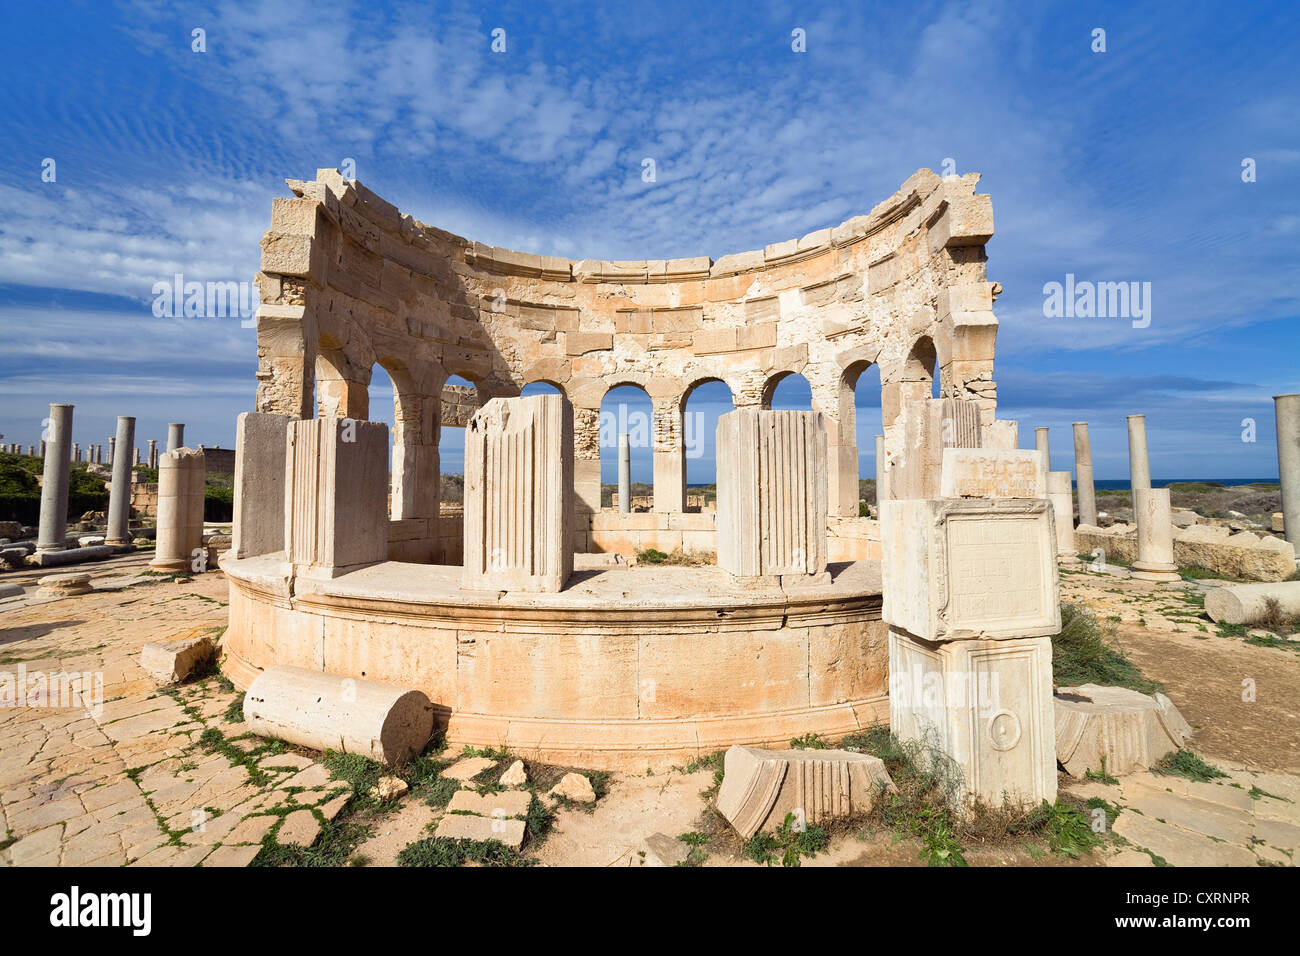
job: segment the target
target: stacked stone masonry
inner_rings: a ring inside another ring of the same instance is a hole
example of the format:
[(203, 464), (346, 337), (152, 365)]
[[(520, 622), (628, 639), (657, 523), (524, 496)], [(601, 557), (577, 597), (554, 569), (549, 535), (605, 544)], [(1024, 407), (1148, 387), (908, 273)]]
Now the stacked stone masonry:
[[(395, 387), (392, 519), (437, 519), (440, 427), (464, 424), (473, 409), (538, 381), (555, 386), (574, 406), (575, 507), (582, 535), (600, 509), (599, 411), (606, 392), (619, 385), (640, 385), (653, 403), (654, 510), (681, 514), (686, 503), (683, 410), (694, 387), (711, 380), (726, 383), (737, 408), (768, 408), (777, 382), (797, 372), (811, 384), (813, 410), (824, 415), (827, 437), (829, 514), (848, 518), (858, 513), (858, 455), (853, 391), (860, 374), (874, 363), (880, 370), (886, 453), (902, 451), (900, 410), (909, 402), (930, 396), (936, 375), (942, 397), (974, 401), (985, 426), (995, 421), (993, 286), (986, 278), (984, 245), (992, 235), (991, 202), (975, 192), (978, 175), (944, 178), (922, 169), (868, 215), (760, 250), (721, 257), (612, 262), (544, 257), (486, 246), (419, 222), (335, 170), (320, 170), (315, 181), (288, 181), (294, 197), (274, 200), (271, 229), (263, 238), (258, 325), (258, 412), (368, 419), (370, 374), (376, 363), (386, 370)], [(452, 375), (475, 383), (474, 395), (446, 387)], [(425, 525), (429, 541), (437, 541), (439, 529)]]

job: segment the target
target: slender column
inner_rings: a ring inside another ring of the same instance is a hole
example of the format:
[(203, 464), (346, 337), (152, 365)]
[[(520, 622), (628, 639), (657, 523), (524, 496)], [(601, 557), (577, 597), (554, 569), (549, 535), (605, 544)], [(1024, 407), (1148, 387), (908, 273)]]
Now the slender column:
[(102, 445), (98, 443), (94, 445), (94, 463), (99, 464), (103, 464), (102, 455)]
[(110, 457), (112, 461), (112, 474), (107, 531), (105, 544), (124, 548), (130, 544), (129, 523), (131, 488), (131, 466), (126, 453), (114, 454), (115, 449), (119, 447), (125, 451), (134, 441), (135, 418), (120, 416), (117, 420), (117, 436), (110, 441)]
[(109, 466), (113, 465), (115, 459), (116, 439), (115, 437), (109, 437), (109, 446), (107, 463)]
[(1044, 453), (1048, 457), (1044, 465), (1050, 473), (1049, 429), (1045, 427), (1037, 427), (1035, 430), (1035, 446), (1037, 450)]
[(69, 444), (72, 431), (73, 404), (50, 404), (49, 454), (45, 456), (42, 486), (41, 505), (37, 551), (63, 551), (65, 546), (70, 466)]
[(1285, 538), (1300, 551), (1300, 394), (1293, 393), (1274, 396), (1275, 407), (1280, 481)]
[(630, 448), (629, 437), (627, 433), (621, 433), (618, 439), (618, 508), (620, 513), (627, 514), (631, 512), (630, 466)]
[(166, 451), (170, 452), (178, 449), (184, 447), (184, 423), (169, 423)]
[(1127, 415), (1130, 473), (1130, 488), (1134, 493), (1151, 488), (1150, 474), (1145, 422), (1145, 415)]
[(42, 439), (39, 446), (40, 452), (40, 456), (43, 460), (46, 456), (46, 452), (47, 444), (46, 440)]
[(150, 439), (148, 442), (148, 464), (151, 469), (157, 469), (158, 465), (158, 453), (156, 440)]
[(1075, 475), (1077, 488), (1079, 524), (1096, 526), (1097, 516), (1088, 426), (1087, 422), (1076, 422), (1072, 424), (1075, 452)]
[(76, 462), (81, 460), (81, 449), (79, 443), (73, 443), (72, 447), (71, 456), (72, 461)]
[(141, 462), (141, 458), (140, 451), (138, 447), (133, 447), (133, 466), (139, 466)]
[(1071, 476), (1068, 471), (1048, 472), (1047, 481), (1047, 496), (1053, 507), (1057, 542), (1057, 558), (1059, 563), (1073, 564), (1078, 562), (1074, 539), (1073, 508)]
[(1129, 443), (1131, 497), (1137, 529), (1137, 557), (1132, 566), (1133, 577), (1144, 580), (1159, 581), (1176, 581), (1180, 579), (1173, 558), (1173, 537), (1169, 489), (1152, 489), (1144, 415), (1127, 416)]

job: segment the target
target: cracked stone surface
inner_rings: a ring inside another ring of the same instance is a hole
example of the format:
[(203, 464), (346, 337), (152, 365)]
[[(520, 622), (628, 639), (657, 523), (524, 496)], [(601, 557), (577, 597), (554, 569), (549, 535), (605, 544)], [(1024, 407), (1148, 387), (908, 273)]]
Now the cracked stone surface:
[[(0, 866), (247, 866), (267, 846), (316, 841), (326, 824), (347, 816), (353, 795), (313, 754), (254, 738), (229, 710), (238, 695), (214, 677), (160, 691), (138, 663), (144, 643), (219, 634), (225, 624), (227, 583), (219, 570), (183, 581), (141, 577), (144, 558), (135, 554), (92, 566), (92, 592), (58, 599), (11, 599), (0, 611), (0, 680), (38, 673), (71, 675), (66, 687), (38, 687), (27, 706), (0, 707)], [(1102, 620), (1115, 617), (1123, 650), (1165, 689), (1194, 727), (1188, 746), (1229, 776), (1205, 783), (1145, 772), (1122, 777), (1113, 785), (1061, 778), (1065, 792), (1081, 798), (1101, 797), (1120, 809), (1109, 846), (1079, 860), (1032, 856), (1017, 846), (970, 850), (969, 861), (982, 864), (1152, 866), (1160, 860), (1175, 865), (1293, 865), (1300, 840), (1300, 730), (1293, 689), (1300, 680), (1300, 653), (1246, 644), (1241, 636), (1223, 636), (1175, 591), (1111, 576), (1068, 573), (1062, 577), (1064, 599), (1091, 606)], [(561, 808), (546, 843), (522, 849), (543, 865), (640, 865), (638, 848), (655, 831), (674, 837), (702, 825), (712, 771), (612, 774), (601, 800), (592, 809)], [(516, 760), (445, 756), (453, 765), (443, 778), (466, 778), (448, 808), (431, 807), (415, 792), (393, 801), (352, 856), (375, 865), (392, 865), (403, 848), (437, 832), (514, 841), (522, 838), (528, 791), (496, 792), (474, 783), (492, 779)], [(843, 836), (807, 865), (917, 865), (917, 845), (884, 832), (862, 837)], [(757, 865), (712, 843), (704, 866)], [(529, 763), (528, 784), (544, 794), (561, 774)], [(1242, 679), (1254, 679), (1257, 700), (1242, 700)]]
[[(140, 649), (146, 642), (218, 636), (225, 625), (226, 584), (220, 572), (196, 576), (188, 581), (164, 581), (122, 571), (140, 562), (137, 555), (118, 564), (106, 561), (91, 568), (93, 591), (82, 595), (10, 603), (0, 618), (0, 679), (25, 680), (31, 706), (0, 707), (0, 865), (119, 866), (247, 866), (261, 850), (263, 838), (283, 819), (297, 842), (309, 844), (320, 832), (320, 823), (337, 817), (351, 793), (314, 759), (247, 734), (247, 727), (226, 715), (237, 694), (214, 677), (161, 692), (139, 664)], [(67, 693), (50, 691), (52, 675), (78, 675), (66, 683)], [(206, 733), (225, 742), (216, 750), (200, 742)], [(48, 688), (41, 693), (37, 675), (42, 675)]]

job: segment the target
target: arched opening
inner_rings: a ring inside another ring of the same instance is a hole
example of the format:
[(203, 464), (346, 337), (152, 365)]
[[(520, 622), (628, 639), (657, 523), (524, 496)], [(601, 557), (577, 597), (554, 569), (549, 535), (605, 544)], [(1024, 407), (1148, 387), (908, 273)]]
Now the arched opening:
[(440, 482), (440, 512), (456, 514), (463, 508), (464, 494), (465, 428), (473, 414), (481, 404), (482, 398), (476, 383), (456, 375), (452, 375), (447, 378), (441, 393), (441, 418), (438, 443)]
[(636, 512), (653, 511), (653, 406), (648, 394), (640, 386), (624, 384), (613, 387), (603, 397), (600, 410), (599, 433), (601, 472), (601, 509), (618, 510), (619, 454), (619, 437), (625, 433), (628, 437), (630, 459), (631, 511)]
[(924, 388), (920, 394), (913, 397), (940, 397), (940, 386), (939, 377), (936, 373), (937, 367), (937, 354), (933, 341), (927, 336), (921, 336), (914, 345), (907, 358), (904, 371), (904, 380), (913, 383), (924, 383)]
[(395, 490), (393, 480), (394, 471), (393, 450), (396, 433), (395, 425), (396, 391), (394, 384), (387, 370), (381, 365), (377, 363), (372, 367), (368, 389), (369, 400), (368, 421), (384, 423), (388, 429), (388, 463), (389, 515), (393, 515), (394, 494)]
[(545, 381), (538, 381), (525, 385), (520, 392), (520, 397), (526, 397), (536, 395), (555, 394), (564, 395), (563, 390), (555, 384)]
[(684, 507), (685, 512), (716, 511), (716, 477), (719, 464), (716, 459), (716, 433), (719, 418), (734, 409), (734, 399), (730, 388), (720, 379), (706, 379), (691, 385), (684, 394), (681, 404), (683, 463), (683, 471), (686, 488)]
[(856, 445), (858, 489), (857, 506), (852, 512), (860, 516), (874, 514), (877, 503), (877, 487), (878, 469), (876, 439), (884, 434), (882, 411), (882, 386), (879, 366), (864, 360), (849, 365), (844, 371), (841, 386), (840, 428), (843, 434), (852, 437)]
[(764, 386), (762, 405), (764, 409), (812, 411), (812, 396), (811, 387), (806, 378), (797, 372), (787, 371), (778, 373), (770, 378)]

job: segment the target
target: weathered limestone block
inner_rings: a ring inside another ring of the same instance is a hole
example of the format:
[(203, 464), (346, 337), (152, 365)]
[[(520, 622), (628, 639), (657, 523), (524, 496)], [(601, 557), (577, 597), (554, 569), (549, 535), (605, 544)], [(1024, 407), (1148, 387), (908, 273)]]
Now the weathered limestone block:
[(939, 498), (1042, 498), (1047, 496), (1047, 478), (1046, 457), (1043, 452), (1029, 449), (1001, 450), (973, 447), (943, 449)]
[(331, 418), (318, 418), (291, 422), (287, 430), (286, 457), (285, 551), (299, 574), (329, 579), (387, 559), (388, 431), (383, 423)]
[(573, 408), (567, 399), (557, 394), (491, 400), (473, 416), (466, 430), (464, 552), (462, 587), (474, 590), (510, 590), (560, 592), (572, 571), (574, 458)]
[(684, 863), (689, 857), (691, 848), (681, 840), (662, 833), (654, 833), (644, 839), (639, 852), (640, 865), (652, 867), (675, 867)]
[(252, 733), (323, 751), (327, 749), (357, 754), (391, 765), (407, 761), (422, 752), (433, 731), (435, 709), (423, 692), (300, 668), (280, 665), (271, 667), (258, 676), (248, 688), (243, 707), (245, 720)]
[(979, 404), (973, 401), (958, 399), (926, 399), (907, 404), (903, 412), (903, 445), (897, 458), (891, 462), (890, 491), (893, 498), (935, 499), (942, 496), (942, 470), (946, 451), (954, 448), (979, 449), (982, 441)]
[(1059, 688), (1054, 696), (1056, 758), (1072, 776), (1081, 777), (1089, 770), (1120, 776), (1149, 768), (1166, 755), (1181, 748), (1193, 731), (1167, 696), (1159, 693), (1150, 696), (1125, 688), (1089, 684), (1076, 687)]
[(51, 567), (78, 563), (94, 560), (100, 560), (111, 556), (117, 551), (114, 547), (106, 545), (69, 548), (59, 551), (37, 551), (26, 556), (26, 564), (34, 566)]
[(961, 793), (996, 806), (1007, 800), (1036, 806), (1041, 800), (1054, 801), (1057, 789), (1050, 637), (997, 640), (967, 640), (944, 643), (923, 642), (891, 626), (889, 637), (890, 661), (890, 724), (892, 732), (904, 741), (917, 741), (951, 758), (961, 772)]
[(466, 813), (445, 813), (441, 819), (435, 833), (436, 837), (450, 839), (463, 839), (475, 841), (497, 841), (512, 849), (517, 850), (521, 847), (526, 831), (526, 823), (521, 819), (474, 815)]
[(923, 640), (1010, 639), (1051, 635), (1060, 631), (1054, 512), (1045, 499), (956, 499), (933, 501), (912, 499), (881, 502), (883, 620)]
[(1018, 422), (1013, 420), (996, 420), (991, 423), (982, 427), (982, 447), (989, 449), (1013, 450), (1019, 448), (1018, 427)]
[(791, 813), (800, 824), (815, 824), (867, 814), (883, 793), (894, 788), (881, 760), (871, 755), (841, 750), (765, 750), (733, 745), (724, 757), (724, 776), (718, 795), (718, 809), (745, 840), (760, 830), (776, 830)]
[[(64, 597), (91, 592), (90, 575), (76, 572), (47, 575), (38, 581), (37, 597)], [(110, 552), (112, 549), (104, 549)]]
[(241, 558), (282, 551), (285, 547), (285, 496), (287, 432), (292, 417), (269, 413), (241, 413), (237, 420), (236, 459), (234, 480), (233, 539), (234, 557)]
[(1205, 608), (1212, 621), (1217, 623), (1240, 624), (1253, 623), (1266, 612), (1268, 599), (1277, 600), (1281, 613), (1295, 617), (1300, 616), (1300, 581), (1285, 581), (1281, 582), (1228, 586), (1211, 589), (1206, 595)]
[(718, 565), (741, 579), (781, 576), (793, 584), (825, 575), (827, 522), (826, 429), (822, 414), (816, 412), (776, 411), (745, 408), (720, 416), (716, 434), (716, 455), (725, 465), (718, 469)]
[(1226, 527), (1197, 524), (1181, 530), (1174, 536), (1174, 557), (1179, 566), (1201, 566), (1233, 578), (1280, 582), (1290, 578), (1296, 571), (1296, 557), (1294, 548), (1290, 543), (1271, 536), (1257, 536), (1250, 532), (1233, 533)]
[(147, 643), (141, 650), (140, 665), (147, 673), (161, 684), (177, 683), (184, 680), (199, 667), (211, 659), (217, 651), (209, 636), (201, 636), (165, 642)]
[(163, 453), (159, 458), (158, 510), (156, 552), (149, 566), (157, 570), (189, 570), (202, 541), (205, 492), (205, 464), (203, 452), (181, 447)]

